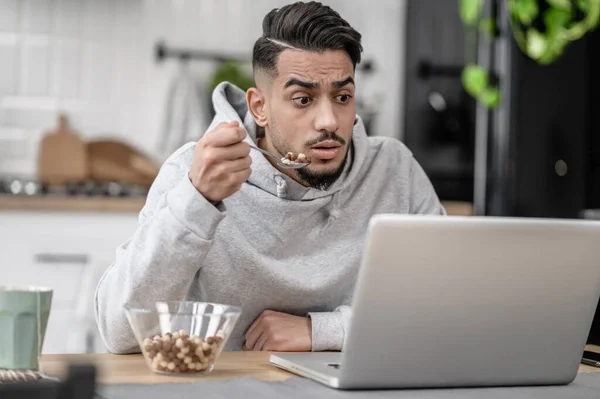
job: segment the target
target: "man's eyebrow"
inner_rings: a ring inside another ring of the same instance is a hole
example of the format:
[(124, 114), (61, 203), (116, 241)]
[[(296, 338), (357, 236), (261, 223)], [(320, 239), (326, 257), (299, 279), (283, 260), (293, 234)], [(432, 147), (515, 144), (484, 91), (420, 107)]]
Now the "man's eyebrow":
[(353, 84), (354, 85), (355, 83), (352, 77), (347, 77), (347, 78), (341, 81), (336, 81), (332, 83), (332, 86), (336, 88), (341, 88), (349, 84)]
[[(283, 88), (287, 88), (294, 85), (302, 87), (309, 89), (316, 89), (320, 87), (319, 83), (313, 82), (307, 82), (294, 78), (290, 78), (286, 83)], [(341, 81), (335, 81), (331, 83), (334, 88), (341, 88), (349, 84), (355, 84), (355, 83), (352, 77), (348, 77)]]
[(319, 88), (319, 84), (314, 82), (306, 82), (295, 78), (291, 78), (285, 83), (284, 88), (287, 88), (294, 85), (302, 87), (309, 89), (315, 89)]

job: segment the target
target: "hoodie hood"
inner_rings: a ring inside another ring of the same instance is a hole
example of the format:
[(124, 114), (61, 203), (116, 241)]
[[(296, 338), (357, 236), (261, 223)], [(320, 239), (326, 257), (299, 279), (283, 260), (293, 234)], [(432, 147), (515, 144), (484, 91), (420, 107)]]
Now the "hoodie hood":
[[(297, 201), (303, 201), (332, 196), (339, 193), (356, 179), (366, 158), (368, 149), (367, 136), (361, 118), (357, 115), (354, 124), (352, 138), (343, 172), (333, 185), (326, 190), (321, 190), (310, 187), (306, 187), (276, 169), (260, 152), (252, 150), (250, 154), (252, 158), (252, 174), (248, 180), (249, 184), (253, 185), (266, 192), (283, 199)], [(214, 90), (212, 99), (216, 115), (208, 131), (222, 122), (238, 121), (245, 130), (247, 135), (244, 141), (257, 147), (256, 124), (247, 107), (245, 92), (236, 86), (228, 82), (222, 82)], [(339, 209), (340, 198), (336, 195), (337, 206), (333, 207)]]

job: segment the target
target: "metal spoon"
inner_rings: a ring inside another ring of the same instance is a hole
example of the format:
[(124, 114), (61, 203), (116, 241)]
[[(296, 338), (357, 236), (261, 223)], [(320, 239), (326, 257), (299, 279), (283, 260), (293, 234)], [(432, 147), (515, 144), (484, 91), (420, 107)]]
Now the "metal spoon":
[(250, 148), (258, 151), (266, 155), (271, 157), (276, 160), (277, 164), (282, 168), (287, 169), (298, 169), (303, 168), (309, 165), (310, 163), (311, 162), (300, 163), (286, 164), (281, 161), (281, 158), (272, 153), (269, 152), (261, 149), (250, 144)]

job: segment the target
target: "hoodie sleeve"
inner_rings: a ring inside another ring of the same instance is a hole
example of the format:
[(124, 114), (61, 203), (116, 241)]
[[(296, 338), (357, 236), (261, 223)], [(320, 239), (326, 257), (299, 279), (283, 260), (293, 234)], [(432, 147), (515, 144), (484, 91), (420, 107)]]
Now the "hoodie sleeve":
[(337, 307), (333, 312), (312, 312), (308, 314), (311, 319), (312, 331), (312, 352), (323, 351), (342, 351), (345, 339), (346, 331), (351, 313), (351, 307), (346, 305)]
[(128, 353), (139, 352), (139, 347), (128, 322), (123, 306), (129, 303), (162, 300), (183, 300), (207, 252), (210, 248), (218, 225), (225, 216), (225, 209), (221, 203), (217, 208), (204, 198), (194, 187), (188, 177), (188, 170), (176, 161), (185, 149), (183, 148), (171, 157), (162, 167), (149, 192), (145, 206), (140, 213), (139, 226), (131, 238), (117, 249), (115, 262), (105, 271), (97, 286), (95, 296), (95, 312), (100, 334), (108, 350), (113, 353)]
[(423, 214), (446, 215), (446, 211), (440, 201), (430, 180), (427, 176), (423, 169), (416, 159), (412, 158), (410, 177), (410, 214)]

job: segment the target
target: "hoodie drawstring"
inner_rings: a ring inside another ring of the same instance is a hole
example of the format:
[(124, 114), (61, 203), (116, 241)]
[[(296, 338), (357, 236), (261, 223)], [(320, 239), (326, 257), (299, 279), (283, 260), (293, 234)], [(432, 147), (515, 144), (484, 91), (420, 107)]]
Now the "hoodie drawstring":
[(277, 195), (279, 198), (283, 198), (286, 196), (287, 192), (287, 182), (281, 176), (277, 175), (276, 175), (274, 179), (275, 179), (277, 186)]

